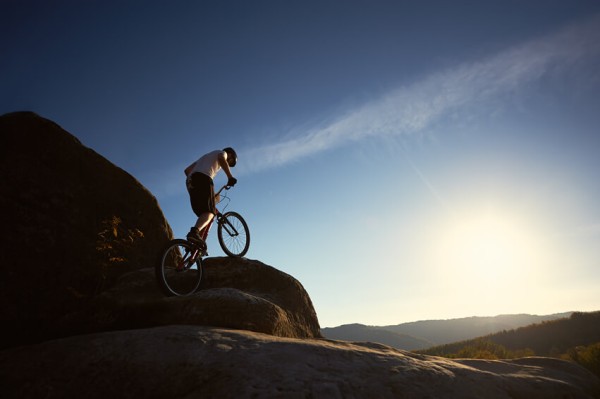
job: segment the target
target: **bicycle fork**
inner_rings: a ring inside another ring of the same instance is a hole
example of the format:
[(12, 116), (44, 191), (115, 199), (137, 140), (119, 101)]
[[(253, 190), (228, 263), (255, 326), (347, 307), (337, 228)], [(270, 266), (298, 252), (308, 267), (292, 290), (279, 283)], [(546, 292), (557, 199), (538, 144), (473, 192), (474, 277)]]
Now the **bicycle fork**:
[(220, 214), (219, 215), (218, 223), (224, 227), (222, 227), (230, 237), (235, 237), (239, 235), (239, 233), (233, 224), (231, 224), (227, 218)]

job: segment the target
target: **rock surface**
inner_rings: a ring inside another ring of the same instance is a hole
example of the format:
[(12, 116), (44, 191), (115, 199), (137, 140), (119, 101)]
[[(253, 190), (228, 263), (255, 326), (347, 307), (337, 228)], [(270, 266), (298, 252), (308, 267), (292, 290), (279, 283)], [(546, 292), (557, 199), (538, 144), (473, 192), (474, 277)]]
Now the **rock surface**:
[(56, 124), (31, 112), (19, 112), (0, 116), (0, 225), (4, 231), (0, 248), (0, 317), (3, 323), (0, 347), (43, 340), (53, 334), (54, 320), (66, 312), (80, 308), (90, 299), (112, 285), (120, 275), (153, 264), (156, 257), (156, 248), (160, 248), (173, 234), (154, 196), (129, 174), (90, 149), (82, 145), (79, 140)]
[(204, 274), (200, 289), (197, 293), (186, 297), (164, 297), (157, 287), (153, 269), (144, 269), (122, 276), (115, 287), (105, 292), (83, 311), (67, 315), (63, 320), (61, 336), (93, 332), (129, 329), (178, 324), (218, 326), (260, 332), (282, 337), (311, 338), (321, 337), (318, 319), (309, 296), (300, 283), (291, 276), (261, 262), (253, 260), (223, 257), (206, 259), (203, 263)]
[(74, 337), (0, 352), (0, 389), (3, 397), (35, 398), (81, 397), (90, 398), (373, 398), (405, 398), (518, 399), (598, 398), (599, 381), (585, 370), (571, 363), (548, 358), (526, 358), (513, 361), (451, 360), (414, 354), (378, 344), (363, 344), (311, 339), (301, 340), (241, 331), (189, 326), (170, 326)]

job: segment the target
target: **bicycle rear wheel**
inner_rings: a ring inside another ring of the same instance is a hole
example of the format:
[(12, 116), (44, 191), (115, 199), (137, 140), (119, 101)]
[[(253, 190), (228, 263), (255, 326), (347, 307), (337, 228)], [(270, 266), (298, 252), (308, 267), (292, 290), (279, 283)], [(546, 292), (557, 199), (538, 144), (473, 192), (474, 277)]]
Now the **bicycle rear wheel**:
[(156, 277), (159, 285), (164, 294), (168, 296), (185, 296), (194, 293), (199, 287), (202, 276), (202, 258), (198, 253), (199, 249), (187, 241), (182, 239), (176, 239), (169, 242), (161, 253), (160, 259), (155, 269)]
[(235, 212), (227, 212), (219, 217), (218, 222), (218, 239), (221, 247), (226, 254), (233, 257), (242, 257), (247, 253), (250, 243), (250, 235), (248, 226), (242, 216)]

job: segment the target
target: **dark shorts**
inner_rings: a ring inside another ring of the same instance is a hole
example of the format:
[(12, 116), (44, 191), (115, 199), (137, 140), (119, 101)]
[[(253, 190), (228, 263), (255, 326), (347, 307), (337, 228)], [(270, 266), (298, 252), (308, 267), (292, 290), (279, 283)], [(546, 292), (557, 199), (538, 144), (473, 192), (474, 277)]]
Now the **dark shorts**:
[(187, 183), (187, 187), (190, 198), (191, 205), (194, 212), (198, 217), (202, 214), (208, 212), (214, 214), (216, 213), (214, 195), (214, 187), (213, 180), (208, 176), (202, 173), (194, 173)]

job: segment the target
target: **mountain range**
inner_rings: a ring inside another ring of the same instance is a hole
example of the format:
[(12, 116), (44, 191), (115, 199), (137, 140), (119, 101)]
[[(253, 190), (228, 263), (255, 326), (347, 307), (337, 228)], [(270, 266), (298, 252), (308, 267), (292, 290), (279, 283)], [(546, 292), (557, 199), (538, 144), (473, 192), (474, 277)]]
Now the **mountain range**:
[(510, 330), (546, 321), (555, 320), (569, 317), (573, 312), (561, 313), (546, 315), (517, 314), (488, 317), (472, 317), (442, 320), (425, 320), (385, 326), (371, 326), (360, 324), (348, 324), (330, 328), (322, 328), (321, 332), (325, 338), (355, 342), (359, 341), (375, 342), (406, 350), (419, 350), (487, 335), (506, 330)]

